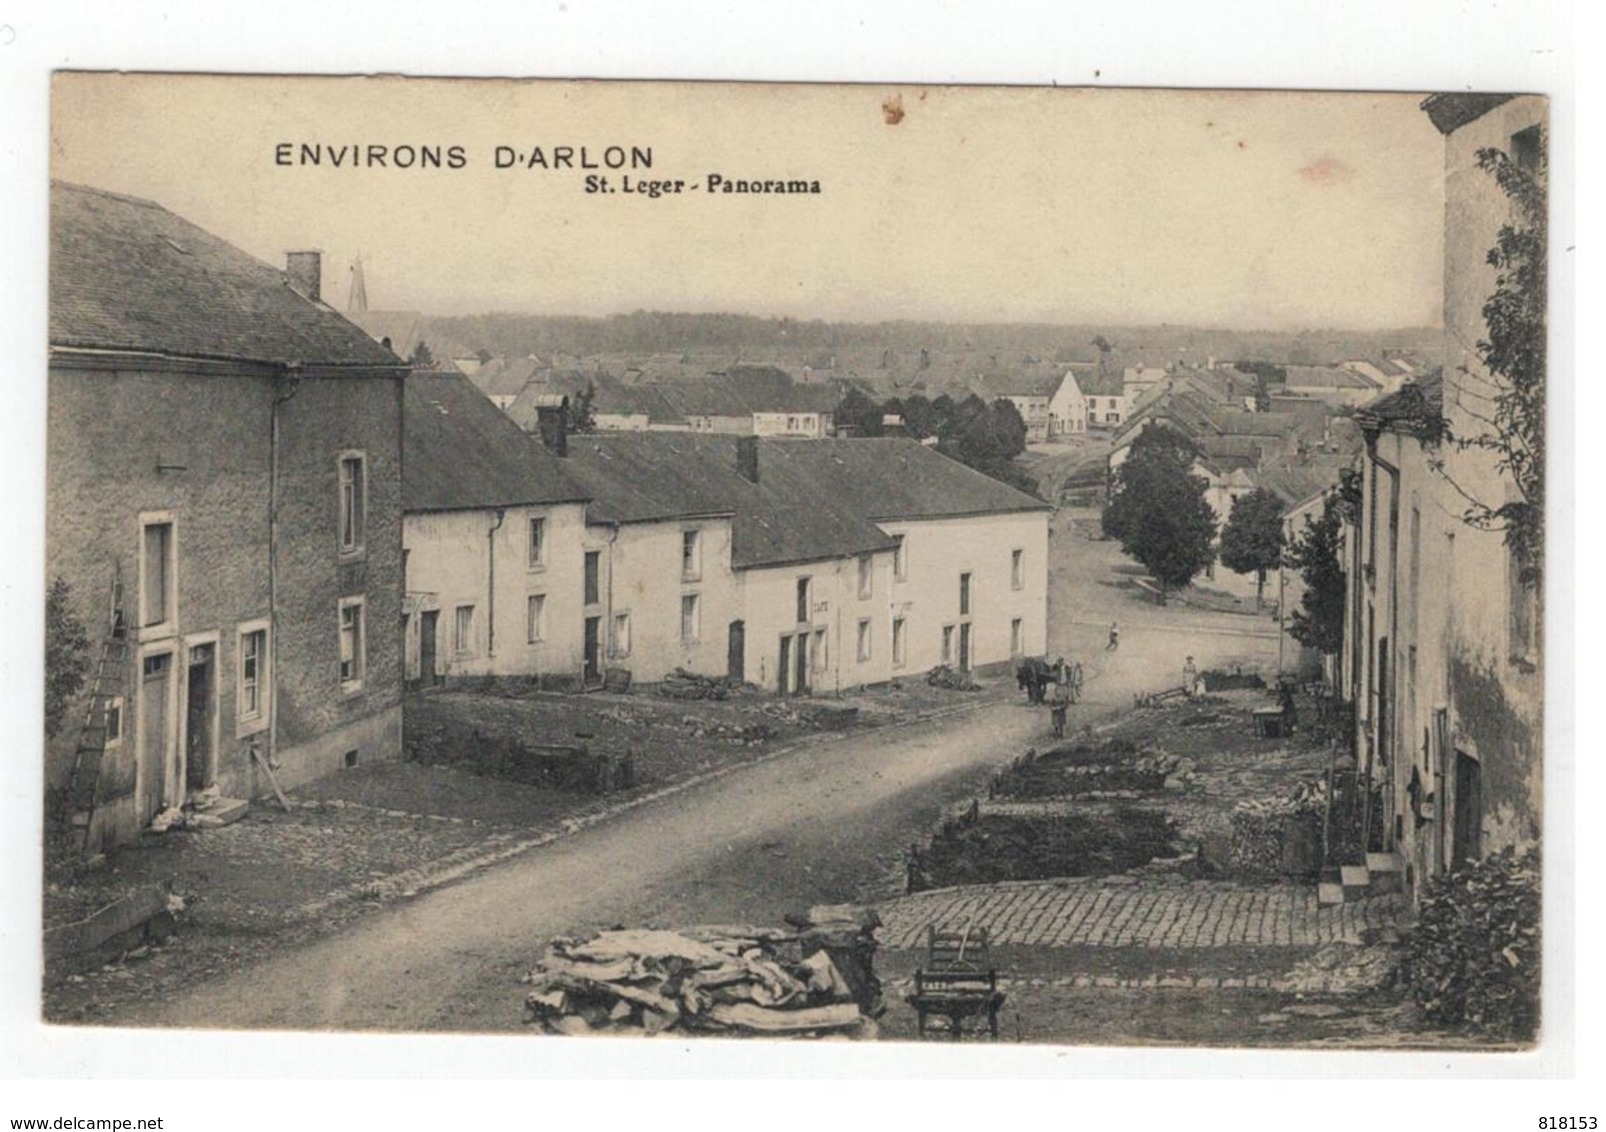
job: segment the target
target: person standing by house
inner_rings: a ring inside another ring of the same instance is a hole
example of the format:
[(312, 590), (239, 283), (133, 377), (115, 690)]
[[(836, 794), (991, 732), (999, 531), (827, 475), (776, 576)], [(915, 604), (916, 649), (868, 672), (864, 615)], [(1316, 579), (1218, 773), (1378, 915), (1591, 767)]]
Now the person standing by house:
[(1051, 722), (1053, 735), (1057, 740), (1065, 737), (1070, 693), (1069, 681), (1056, 684), (1051, 707)]
[(1193, 656), (1189, 655), (1186, 659), (1183, 674), (1183, 686), (1186, 694), (1190, 699), (1198, 695), (1198, 673)]
[(1117, 622), (1112, 621), (1109, 629), (1108, 640), (1106, 651), (1115, 651), (1119, 645), (1119, 628)]

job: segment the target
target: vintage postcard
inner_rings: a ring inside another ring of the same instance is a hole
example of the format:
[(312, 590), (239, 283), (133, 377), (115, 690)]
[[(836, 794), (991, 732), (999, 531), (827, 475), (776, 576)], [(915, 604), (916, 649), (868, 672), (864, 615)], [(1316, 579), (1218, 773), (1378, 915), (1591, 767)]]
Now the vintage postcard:
[(56, 1025), (1270, 1048), (1531, 1049), (1541, 1038), (1548, 102), (1536, 95), (522, 81), (63, 73), (53, 79), (51, 132), (42, 1018)]

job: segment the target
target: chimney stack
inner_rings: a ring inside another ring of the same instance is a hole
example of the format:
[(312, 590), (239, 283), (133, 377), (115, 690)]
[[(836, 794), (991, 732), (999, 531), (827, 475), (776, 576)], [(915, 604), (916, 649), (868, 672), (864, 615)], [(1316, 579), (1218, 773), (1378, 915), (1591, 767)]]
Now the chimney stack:
[(286, 276), (291, 287), (306, 298), (314, 302), (321, 302), (321, 250), (302, 250), (287, 252)]
[(543, 446), (555, 456), (562, 458), (567, 456), (568, 409), (569, 398), (565, 395), (547, 394), (538, 396), (535, 400), (536, 406), (538, 434)]
[(754, 436), (742, 436), (737, 438), (737, 469), (739, 474), (748, 481), (755, 484), (759, 483), (759, 459), (758, 438)]

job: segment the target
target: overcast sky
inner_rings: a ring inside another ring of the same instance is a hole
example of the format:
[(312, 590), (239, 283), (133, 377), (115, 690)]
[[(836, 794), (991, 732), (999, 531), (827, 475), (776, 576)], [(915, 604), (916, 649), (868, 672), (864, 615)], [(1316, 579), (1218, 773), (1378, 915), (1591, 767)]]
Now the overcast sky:
[[(69, 75), (57, 77), (53, 109), (53, 176), (150, 198), (274, 264), (292, 247), (325, 251), (325, 299), (342, 308), (353, 257), (363, 256), (370, 308), (456, 313), (498, 310), (593, 314), (640, 309), (738, 312), (861, 321), (908, 319), (1189, 324), (1251, 328), (1438, 326), (1443, 213), (1441, 140), (1412, 95), (1219, 93), (1082, 90), (526, 83), (475, 81)], [(653, 166), (631, 176), (705, 185), (707, 177), (819, 180), (820, 196), (587, 195), (581, 170), (494, 169), (497, 145), (554, 156), (555, 146), (651, 148)], [(463, 169), (279, 166), (275, 147), (288, 144), (463, 147)]]

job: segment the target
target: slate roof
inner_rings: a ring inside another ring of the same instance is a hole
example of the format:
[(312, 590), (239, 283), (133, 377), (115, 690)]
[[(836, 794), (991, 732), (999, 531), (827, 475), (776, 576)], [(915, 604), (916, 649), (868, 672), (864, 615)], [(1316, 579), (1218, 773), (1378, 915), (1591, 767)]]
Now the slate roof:
[(1468, 92), (1453, 92), (1429, 95), (1420, 105), (1437, 129), (1447, 135), (1516, 96), (1510, 94)]
[(501, 396), (517, 397), (536, 375), (541, 366), (539, 359), (527, 358), (493, 358), (478, 369), (470, 380), (488, 397)]
[[(387, 337), (390, 341), (390, 349), (403, 360), (410, 359), (423, 335), (422, 328), (422, 315), (416, 311), (399, 311), (369, 310), (345, 312), (344, 316), (367, 333), (374, 341), (382, 343)], [(432, 353), (438, 358), (444, 357), (432, 347)]]
[(593, 522), (629, 522), (722, 515), (732, 515), (732, 567), (749, 568), (826, 559), (893, 548), (892, 540), (846, 500), (835, 498), (786, 461), (776, 459), (779, 452), (803, 441), (759, 441), (759, 483), (749, 482), (737, 472), (738, 437), (684, 433), (617, 432), (571, 437), (566, 465), (594, 499), (587, 513)]
[(1425, 434), (1439, 432), (1443, 422), (1443, 401), (1442, 370), (1436, 370), (1421, 378), (1407, 382), (1396, 392), (1377, 399), (1359, 408), (1356, 413), (1356, 423), (1367, 429), (1391, 428), (1395, 430)]
[(1047, 503), (970, 468), (914, 440), (906, 438), (849, 438), (825, 440), (784, 440), (761, 445), (766, 470), (773, 464), (794, 467), (818, 498), (845, 502), (859, 513), (877, 521), (936, 518), (1046, 510)]
[(1291, 365), (1286, 367), (1286, 385), (1290, 388), (1302, 388), (1375, 390), (1379, 388), (1378, 383), (1360, 374), (1335, 367), (1324, 367)]
[(52, 183), (49, 334), (52, 347), (127, 351), (189, 358), (332, 367), (399, 368), (398, 358), (329, 306), (306, 299), (289, 286), (284, 274), (155, 203), (79, 185)]
[(1078, 372), (1075, 375), (1078, 387), (1084, 396), (1121, 397), (1125, 395), (1124, 374), (1120, 372), (1112, 372), (1100, 373), (1096, 371), (1086, 373)]
[(564, 464), (516, 425), (461, 373), (417, 370), (410, 373), (405, 382), (403, 433), (403, 509), (407, 512), (484, 509), (493, 507), (580, 501), (588, 494), (568, 476)]

